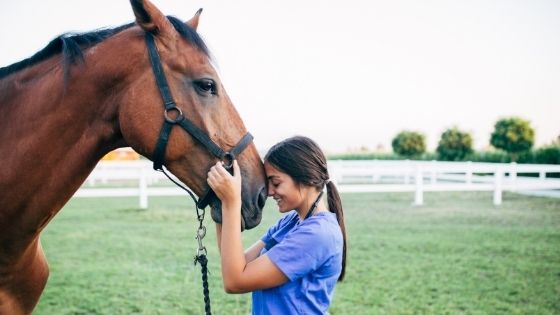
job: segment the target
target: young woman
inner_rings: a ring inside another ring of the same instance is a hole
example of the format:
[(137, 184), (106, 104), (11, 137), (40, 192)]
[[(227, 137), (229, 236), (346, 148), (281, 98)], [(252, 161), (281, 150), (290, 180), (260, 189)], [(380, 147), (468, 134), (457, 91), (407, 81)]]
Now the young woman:
[[(241, 190), (241, 179), (239, 165), (234, 161), (234, 176), (230, 175), (219, 162), (208, 172), (208, 183), (222, 202), (222, 224), (217, 224), (218, 245), (220, 249), (223, 279), (225, 290), (229, 293), (238, 293), (253, 292), (253, 314), (325, 314), (333, 298), (335, 284), (344, 278), (346, 254), (346, 239), (343, 210), (338, 192), (335, 186), (329, 179), (325, 156), (317, 144), (308, 138), (299, 136), (287, 139), (273, 146), (265, 156), (264, 163), (268, 184), (268, 193), (277, 203), (279, 211), (286, 214), (265, 233), (263, 237), (244, 252), (242, 245), (240, 226)], [(323, 193), (325, 186), (327, 191), (326, 198)]]

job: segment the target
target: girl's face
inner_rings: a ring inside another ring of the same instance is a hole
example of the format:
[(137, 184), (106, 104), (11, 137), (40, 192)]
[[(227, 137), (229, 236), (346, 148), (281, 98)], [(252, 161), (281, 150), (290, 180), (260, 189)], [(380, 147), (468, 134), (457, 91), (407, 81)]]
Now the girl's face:
[(268, 183), (268, 196), (271, 196), (277, 203), (280, 212), (283, 213), (296, 209), (296, 210), (300, 209), (304, 202), (304, 193), (302, 193), (301, 187), (288, 175), (280, 171), (269, 163), (265, 161), (264, 166)]

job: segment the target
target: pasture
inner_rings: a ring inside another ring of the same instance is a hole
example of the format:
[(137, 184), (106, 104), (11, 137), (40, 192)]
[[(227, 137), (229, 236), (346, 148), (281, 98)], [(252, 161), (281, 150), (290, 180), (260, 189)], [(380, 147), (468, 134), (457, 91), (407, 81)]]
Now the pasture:
[[(343, 194), (349, 241), (349, 254), (346, 280), (337, 286), (330, 314), (560, 314), (560, 200), (505, 193), (503, 205), (496, 207), (492, 205), (491, 193), (456, 192), (452, 193), (426, 193), (422, 208), (411, 205), (411, 193), (383, 193)], [(150, 199), (150, 209), (139, 210), (137, 198), (72, 199), (42, 233), (42, 242), (51, 270), (49, 281), (34, 314), (203, 314), (203, 308), (200, 266), (194, 266), (196, 220), (190, 199), (186, 197), (155, 197)], [(209, 251), (210, 287), (213, 314), (251, 314), (250, 295), (227, 295), (223, 291), (213, 224), (208, 213), (206, 222), (209, 232), (204, 240)], [(267, 202), (262, 225), (243, 234), (246, 247), (258, 239), (267, 227), (279, 217), (273, 202)]]

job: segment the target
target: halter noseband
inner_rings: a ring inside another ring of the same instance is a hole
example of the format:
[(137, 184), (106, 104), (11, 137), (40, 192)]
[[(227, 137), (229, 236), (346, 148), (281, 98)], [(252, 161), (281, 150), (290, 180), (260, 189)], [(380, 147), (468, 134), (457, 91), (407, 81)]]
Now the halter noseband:
[[(153, 155), (153, 169), (159, 171), (164, 171), (163, 166), (165, 158), (165, 151), (171, 130), (174, 125), (179, 125), (209, 151), (213, 155), (220, 160), (227, 162), (226, 167), (231, 174), (233, 160), (252, 142), (253, 136), (249, 133), (245, 134), (237, 144), (229, 151), (225, 151), (218, 145), (200, 128), (194, 125), (192, 121), (185, 117), (183, 113), (174, 101), (168, 84), (164, 72), (152, 33), (146, 32), (145, 37), (150, 61), (157, 85), (164, 104), (164, 122), (159, 135)], [(202, 198), (195, 200), (198, 209), (204, 209), (216, 196), (212, 189), (208, 188)], [(190, 191), (187, 190), (193, 199), (195, 199)], [(175, 116), (169, 114), (176, 111)]]

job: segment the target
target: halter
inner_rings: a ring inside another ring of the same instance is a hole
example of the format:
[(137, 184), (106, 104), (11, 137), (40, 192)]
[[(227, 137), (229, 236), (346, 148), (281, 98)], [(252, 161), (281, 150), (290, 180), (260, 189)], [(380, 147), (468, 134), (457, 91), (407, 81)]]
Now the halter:
[[(165, 151), (171, 130), (174, 125), (178, 125), (194, 138), (202, 145), (213, 155), (221, 161), (226, 161), (225, 168), (231, 173), (233, 172), (232, 167), (233, 160), (252, 142), (253, 136), (249, 133), (245, 134), (241, 139), (230, 151), (226, 151), (218, 145), (201, 129), (185, 116), (181, 110), (176, 104), (171, 94), (160, 59), (152, 33), (146, 32), (145, 38), (149, 54), (150, 61), (159, 91), (161, 95), (164, 106), (164, 122), (159, 135), (153, 155), (153, 166), (154, 170), (165, 172), (163, 166), (165, 158)], [(192, 192), (188, 191), (195, 202), (198, 209), (204, 209), (216, 196), (212, 189), (208, 188), (202, 198), (195, 199)], [(175, 111), (174, 119), (170, 114)], [(178, 182), (172, 181), (178, 185)]]
[[(206, 248), (203, 246), (202, 241), (206, 233), (206, 228), (203, 224), (205, 213), (205, 208), (213, 199), (217, 198), (214, 191), (210, 188), (208, 188), (202, 198), (196, 199), (195, 195), (189, 188), (182, 185), (173, 179), (165, 170), (163, 166), (165, 159), (165, 152), (171, 130), (174, 125), (178, 125), (194, 138), (202, 145), (213, 155), (221, 161), (225, 161), (225, 168), (231, 173), (233, 173), (233, 162), (238, 155), (251, 143), (253, 138), (250, 133), (245, 134), (237, 144), (229, 151), (225, 151), (218, 145), (201, 129), (185, 116), (173, 99), (160, 59), (152, 33), (146, 32), (145, 38), (151, 65), (164, 106), (164, 122), (159, 135), (153, 154), (153, 166), (154, 170), (163, 172), (171, 181), (188, 193), (195, 203), (199, 225), (196, 237), (198, 244), (198, 248), (197, 253), (194, 258), (194, 263), (200, 263), (202, 269), (203, 290), (206, 314), (211, 315), (208, 285)], [(173, 119), (172, 112), (175, 112)]]

